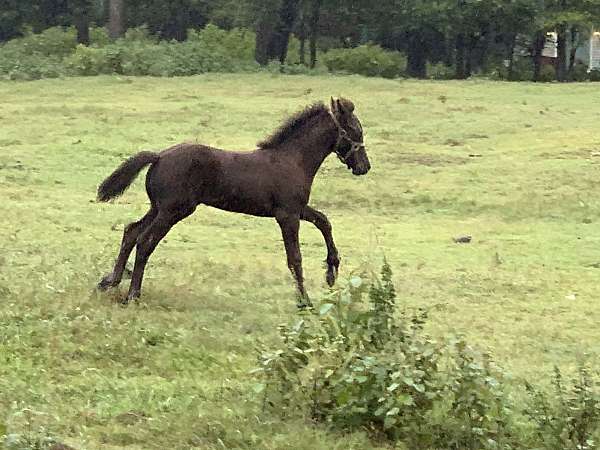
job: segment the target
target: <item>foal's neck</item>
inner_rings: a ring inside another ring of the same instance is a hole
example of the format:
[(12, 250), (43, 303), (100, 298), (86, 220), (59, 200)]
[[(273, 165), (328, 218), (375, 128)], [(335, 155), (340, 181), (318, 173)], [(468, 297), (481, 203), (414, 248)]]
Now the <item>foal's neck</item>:
[(304, 171), (307, 177), (312, 181), (326, 157), (330, 154), (337, 140), (337, 130), (334, 123), (327, 116), (328, 112), (324, 112), (305, 125), (304, 129), (282, 145), (288, 147), (286, 150), (291, 154), (298, 164)]

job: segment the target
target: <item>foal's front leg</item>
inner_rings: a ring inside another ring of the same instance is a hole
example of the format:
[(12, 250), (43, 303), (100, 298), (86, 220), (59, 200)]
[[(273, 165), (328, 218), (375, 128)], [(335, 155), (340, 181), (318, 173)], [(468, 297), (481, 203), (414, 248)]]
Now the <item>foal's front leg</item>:
[(302, 267), (302, 260), (299, 243), (299, 215), (281, 211), (276, 214), (276, 219), (281, 229), (287, 257), (288, 266), (296, 280), (298, 290), (300, 297), (298, 304), (299, 307), (308, 306), (312, 306), (304, 287)]
[(313, 224), (321, 231), (327, 247), (327, 260), (326, 258), (327, 267), (326, 280), (329, 286), (333, 286), (337, 277), (340, 261), (337, 249), (334, 242), (332, 234), (332, 227), (326, 215), (319, 211), (307, 205), (302, 212), (301, 219), (309, 222)]

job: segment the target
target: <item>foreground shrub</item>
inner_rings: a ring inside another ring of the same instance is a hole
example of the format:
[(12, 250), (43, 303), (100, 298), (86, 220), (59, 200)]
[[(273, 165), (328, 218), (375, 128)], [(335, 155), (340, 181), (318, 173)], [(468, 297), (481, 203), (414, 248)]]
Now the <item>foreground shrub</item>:
[(600, 417), (600, 396), (597, 377), (593, 376), (589, 368), (584, 365), (580, 365), (577, 376), (572, 382), (570, 386), (565, 385), (560, 369), (556, 368), (552, 381), (552, 392), (549, 394), (527, 383), (526, 387), (530, 398), (528, 407), (525, 412), (535, 425), (536, 435), (539, 445), (545, 449), (568, 450), (588, 450), (598, 448), (597, 442)]
[(438, 343), (423, 331), (428, 315), (426, 311), (410, 311), (405, 308), (398, 308), (389, 265), (384, 265), (381, 277), (369, 284), (354, 276), (346, 287), (332, 292), (321, 304), (319, 310), (301, 314), (301, 318), (293, 325), (280, 327), (281, 343), (276, 349), (262, 349), (258, 372), (261, 382), (256, 388), (263, 392), (265, 404), (284, 414), (302, 411), (313, 419), (342, 428), (364, 427), (384, 434), (392, 439), (403, 441), (412, 448), (498, 448), (510, 441), (510, 406), (501, 384), (502, 375), (489, 356), (477, 354), (460, 338), (448, 343)]
[(317, 310), (302, 312), (293, 324), (279, 326), (280, 342), (274, 348), (260, 348), (258, 368), (254, 372), (260, 381), (255, 388), (261, 395), (264, 406), (283, 416), (301, 415), (340, 429), (365, 429), (414, 449), (516, 449), (595, 450), (600, 427), (600, 379), (586, 366), (581, 364), (576, 378), (567, 386), (557, 368), (553, 377), (551, 394), (526, 382), (527, 403), (517, 407), (512, 401), (508, 390), (516, 391), (517, 387), (508, 383), (505, 376), (490, 355), (472, 349), (463, 338), (454, 338), (438, 343), (425, 332), (429, 314), (426, 310), (410, 310), (398, 303), (390, 268), (385, 264), (379, 277), (371, 276), (371, 283), (358, 276), (352, 277), (346, 286), (330, 292), (323, 300)]
[(340, 72), (374, 77), (379, 76), (387, 78), (393, 78), (403, 76), (406, 65), (406, 61), (404, 56), (398, 52), (394, 52), (385, 50), (377, 45), (370, 44), (348, 49), (334, 49), (330, 50), (321, 57), (322, 60), (329, 70), (333, 72)]

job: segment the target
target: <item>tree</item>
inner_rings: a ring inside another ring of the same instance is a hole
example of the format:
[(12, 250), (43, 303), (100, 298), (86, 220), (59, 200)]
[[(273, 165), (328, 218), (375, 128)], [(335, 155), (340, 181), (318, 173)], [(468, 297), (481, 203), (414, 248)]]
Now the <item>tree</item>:
[(109, 26), (108, 24), (109, 35), (112, 39), (116, 39), (120, 37), (124, 34), (125, 30), (125, 0), (109, 0)]
[(449, 28), (453, 10), (456, 6), (456, 0), (437, 0), (433, 1), (411, 0), (382, 0), (366, 8), (370, 25), (369, 35), (374, 36), (376, 41), (384, 43), (386, 47), (406, 52), (407, 56), (407, 72), (409, 76), (423, 78), (427, 77), (426, 68), (427, 61), (440, 53), (440, 49), (446, 46), (445, 37)]
[(279, 17), (278, 12), (281, 5), (281, 0), (262, 0), (256, 4), (252, 11), (255, 18), (256, 41), (255, 50), (255, 59), (259, 64), (264, 66), (268, 64), (275, 56), (272, 45), (274, 35)]
[(276, 42), (275, 46), (278, 54), (280, 63), (284, 65), (287, 55), (290, 37), (295, 24), (296, 20), (299, 15), (300, 4), (300, 0), (283, 0), (280, 10), (279, 25), (277, 28), (276, 34), (274, 38)]
[(93, 5), (90, 0), (69, 0), (69, 8), (71, 15), (71, 20), (77, 31), (77, 43), (85, 45), (89, 45), (90, 41), (89, 27), (92, 14)]
[(0, 42), (1, 42), (11, 39), (20, 35), (24, 20), (24, 17), (22, 9), (23, 2), (19, 0), (4, 0), (0, 14)]
[(278, 59), (282, 65), (286, 61), (290, 37), (300, 13), (301, 0), (262, 0), (256, 5), (254, 11), (255, 19), (256, 41), (255, 58), (258, 63), (265, 66), (270, 61), (274, 59)]
[(316, 67), (317, 59), (317, 41), (319, 30), (319, 24), (321, 8), (322, 4), (322, 0), (312, 0), (310, 9), (309, 24), (309, 34), (310, 56), (310, 67), (314, 69)]

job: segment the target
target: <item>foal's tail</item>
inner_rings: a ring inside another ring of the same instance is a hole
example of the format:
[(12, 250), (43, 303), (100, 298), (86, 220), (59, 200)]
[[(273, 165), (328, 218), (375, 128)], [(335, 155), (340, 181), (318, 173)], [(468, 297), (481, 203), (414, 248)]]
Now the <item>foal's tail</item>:
[(140, 171), (146, 166), (157, 162), (159, 158), (159, 154), (149, 151), (143, 151), (128, 159), (124, 162), (108, 177), (102, 182), (98, 189), (98, 201), (105, 202), (119, 196), (125, 191), (134, 180)]

